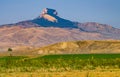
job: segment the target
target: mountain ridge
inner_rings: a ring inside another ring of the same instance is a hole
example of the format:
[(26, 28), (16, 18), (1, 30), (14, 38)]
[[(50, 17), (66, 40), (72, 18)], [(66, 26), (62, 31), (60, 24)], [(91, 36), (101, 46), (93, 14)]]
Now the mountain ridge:
[(13, 24), (4, 25), (0, 26), (0, 43), (3, 45), (0, 45), (0, 48), (4, 48), (20, 46), (27, 46), (40, 47), (59, 42), (69, 41), (84, 40), (120, 40), (120, 29), (115, 28), (109, 25), (96, 23), (97, 22), (90, 22), (84, 23), (74, 22), (70, 20), (65, 19), (58, 16), (58, 12), (57, 11), (53, 9), (45, 8), (42, 12), (42, 14), (36, 18), (32, 20), (29, 20), (20, 22)]

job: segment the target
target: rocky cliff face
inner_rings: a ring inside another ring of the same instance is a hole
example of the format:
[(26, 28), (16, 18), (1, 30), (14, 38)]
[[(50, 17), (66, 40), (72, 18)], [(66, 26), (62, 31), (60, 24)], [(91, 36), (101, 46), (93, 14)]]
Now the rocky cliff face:
[(42, 12), (40, 16), (39, 17), (39, 18), (43, 18), (49, 21), (53, 22), (57, 22), (57, 17), (56, 19), (57, 14), (58, 14), (56, 10), (47, 8), (45, 8)]
[(48, 8), (47, 8), (43, 9), (43, 10), (40, 16), (40, 17), (44, 16), (46, 14), (53, 16), (57, 16), (58, 14), (58, 12), (56, 10)]
[(54, 27), (67, 28), (77, 28), (77, 27), (74, 23), (73, 21), (72, 23), (72, 21), (61, 18), (58, 16), (56, 15), (58, 15), (57, 11), (53, 9), (45, 8), (42, 12), (39, 17), (31, 21), (32, 22), (36, 24), (41, 25), (43, 27)]
[(81, 23), (73, 22), (69, 20), (64, 19), (58, 16), (58, 15), (57, 11), (53, 9), (45, 8), (40, 15), (36, 18), (32, 20), (23, 21), (18, 23), (5, 25), (0, 26), (0, 48), (2, 49), (10, 47), (23, 46), (37, 47), (46, 46), (46, 45), (55, 43), (60, 42), (67, 41), (84, 40), (119, 40), (120, 38), (120, 29), (114, 28), (112, 26), (104, 24), (101, 24), (93, 22)]

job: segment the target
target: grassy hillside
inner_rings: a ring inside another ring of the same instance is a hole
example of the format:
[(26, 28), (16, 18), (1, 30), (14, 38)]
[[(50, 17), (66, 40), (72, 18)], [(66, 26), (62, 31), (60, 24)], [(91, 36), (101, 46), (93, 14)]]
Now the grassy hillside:
[[(17, 56), (35, 56), (47, 54), (82, 54), (97, 53), (120, 53), (120, 41), (115, 40), (117, 41), (111, 40), (113, 41), (75, 41), (63, 42), (50, 45), (42, 47), (35, 47), (19, 46), (11, 49), (14, 51), (12, 51), (12, 55)], [(6, 52), (0, 52), (0, 56), (4, 56), (9, 55), (9, 53), (6, 48)]]
[(71, 41), (69, 42), (64, 42), (58, 43), (44, 47), (43, 47), (38, 50), (37, 49), (38, 54), (56, 54), (54, 53), (59, 54), (71, 54), (86, 53), (120, 53), (120, 41)]

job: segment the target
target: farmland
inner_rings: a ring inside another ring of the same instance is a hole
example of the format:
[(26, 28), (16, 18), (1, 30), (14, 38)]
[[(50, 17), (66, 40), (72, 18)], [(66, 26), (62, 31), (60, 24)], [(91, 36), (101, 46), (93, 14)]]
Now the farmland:
[[(59, 77), (63, 77), (61, 76), (58, 75), (64, 74), (62, 75), (66, 77), (68, 76), (69, 77), (73, 75), (75, 76), (77, 74), (79, 75), (81, 72), (81, 77), (83, 73), (83, 75), (86, 75), (82, 77), (94, 77), (94, 76), (85, 76), (88, 74), (93, 75), (98, 75), (102, 73), (107, 73), (115, 75), (111, 77), (119, 77), (118, 73), (120, 73), (120, 54), (65, 54), (63, 55), (49, 55), (31, 56), (5, 56), (0, 57), (0, 76), (3, 77), (7, 76), (10, 77), (10, 76), (13, 77), (13, 75), (16, 75), (17, 77), (24, 75), (28, 76), (29, 77), (33, 77), (36, 75), (37, 76), (41, 77), (43, 74), (43, 77), (55, 77), (53, 76)], [(103, 77), (105, 76), (100, 76)], [(32, 76), (33, 74), (34, 76)], [(96, 77), (98, 76), (95, 76)]]

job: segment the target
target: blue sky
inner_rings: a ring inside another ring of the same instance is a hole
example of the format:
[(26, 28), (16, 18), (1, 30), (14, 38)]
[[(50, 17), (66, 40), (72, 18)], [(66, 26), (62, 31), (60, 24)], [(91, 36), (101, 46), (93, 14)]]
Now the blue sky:
[(58, 15), (66, 19), (67, 19), (80, 22), (98, 22), (100, 23), (112, 25), (114, 27), (120, 28), (120, 0), (0, 0), (0, 25), (4, 24), (15, 23), (21, 21), (33, 19), (37, 17), (39, 15), (43, 8), (52, 8), (57, 10), (58, 11)]

